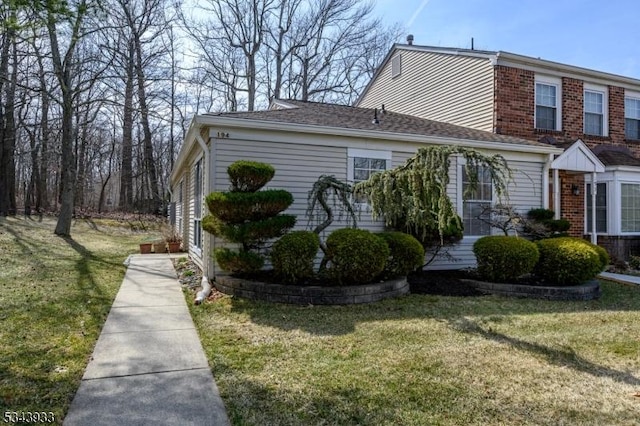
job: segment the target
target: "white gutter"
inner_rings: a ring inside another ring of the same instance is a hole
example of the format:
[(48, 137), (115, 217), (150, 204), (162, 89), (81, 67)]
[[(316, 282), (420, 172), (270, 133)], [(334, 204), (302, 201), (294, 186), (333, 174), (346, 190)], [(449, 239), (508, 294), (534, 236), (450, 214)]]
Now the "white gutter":
[[(203, 152), (204, 160), (204, 170), (203, 179), (205, 183), (205, 189), (202, 195), (205, 196), (206, 189), (209, 188), (209, 165), (210, 160), (209, 151), (206, 143), (198, 131), (197, 133), (196, 131), (195, 138)], [(208, 257), (203, 254), (209, 252), (209, 238), (202, 238), (203, 266), (203, 276), (208, 278), (209, 274), (209, 266)], [(194, 202), (199, 202), (204, 205), (202, 198), (201, 200), (194, 200)], [(200, 211), (205, 212), (204, 207)], [(195, 128), (199, 130), (199, 127)]]
[(549, 154), (546, 164), (545, 162), (543, 167), (542, 184), (542, 207), (549, 210), (549, 172), (554, 158), (554, 154)]

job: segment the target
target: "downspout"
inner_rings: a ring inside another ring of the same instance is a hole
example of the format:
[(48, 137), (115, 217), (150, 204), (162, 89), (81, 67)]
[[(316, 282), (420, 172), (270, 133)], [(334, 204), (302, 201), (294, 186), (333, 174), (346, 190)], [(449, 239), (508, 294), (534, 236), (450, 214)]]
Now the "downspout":
[[(203, 255), (203, 274), (201, 281), (201, 286), (202, 288), (196, 295), (194, 303), (198, 305), (204, 301), (208, 297), (211, 292), (211, 286), (209, 282), (209, 264), (208, 257), (203, 254), (210, 251), (209, 244), (210, 237), (204, 238), (203, 236), (202, 240), (203, 248), (202, 247)], [(203, 152), (204, 158), (204, 174), (203, 178), (205, 183), (204, 193), (210, 193), (210, 188), (209, 175), (210, 157), (207, 144), (198, 132), (195, 137)]]
[(547, 161), (543, 166), (542, 185), (542, 207), (549, 210), (549, 173), (552, 162), (554, 158), (554, 154), (549, 154)]
[[(203, 152), (204, 158), (204, 174), (203, 178), (205, 183), (205, 193), (208, 193), (209, 187), (209, 152), (208, 147), (206, 143), (199, 133), (197, 131), (195, 138)], [(209, 238), (203, 238), (203, 272), (203, 276), (208, 277), (209, 275), (209, 265), (204, 254), (204, 253), (208, 253), (209, 247)], [(202, 199), (198, 201), (202, 203)]]

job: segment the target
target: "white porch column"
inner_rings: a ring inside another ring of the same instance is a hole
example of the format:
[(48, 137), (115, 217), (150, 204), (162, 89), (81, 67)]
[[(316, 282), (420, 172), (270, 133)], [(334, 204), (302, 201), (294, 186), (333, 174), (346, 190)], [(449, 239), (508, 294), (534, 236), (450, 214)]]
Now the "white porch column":
[(596, 219), (596, 203), (597, 187), (596, 180), (597, 180), (595, 171), (593, 172), (591, 182), (591, 219), (592, 223), (591, 236), (591, 241), (593, 244), (597, 244)]
[(561, 204), (560, 193), (561, 195), (560, 186), (559, 173), (558, 169), (553, 169), (553, 179), (554, 201), (554, 210), (555, 214), (554, 219), (559, 220), (561, 214), (560, 209), (561, 211)]

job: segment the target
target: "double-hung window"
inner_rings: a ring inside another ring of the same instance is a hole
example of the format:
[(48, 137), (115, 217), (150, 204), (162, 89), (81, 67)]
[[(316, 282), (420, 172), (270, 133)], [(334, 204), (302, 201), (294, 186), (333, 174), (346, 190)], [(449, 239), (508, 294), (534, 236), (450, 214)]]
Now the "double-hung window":
[[(596, 195), (596, 233), (607, 233), (607, 183), (596, 183), (597, 194)], [(592, 218), (593, 220), (592, 205), (591, 184), (587, 183), (586, 188), (587, 194), (586, 201), (587, 205), (586, 206), (587, 218), (586, 222), (587, 226), (586, 232), (591, 234), (592, 228)]]
[(621, 232), (640, 232), (640, 184), (623, 183), (621, 186)]
[[(466, 169), (468, 168), (462, 165), (462, 174), (463, 218), (464, 232), (464, 236), (479, 236), (488, 235), (492, 232), (488, 221), (489, 209), (493, 201), (493, 190), (491, 176), (489, 169), (484, 167)], [(477, 176), (477, 183), (476, 187), (472, 189), (470, 176), (471, 172)]]
[[(348, 149), (348, 166), (347, 171), (348, 177), (348, 181), (354, 184), (367, 180), (376, 172), (384, 171), (389, 169), (391, 165), (391, 151), (386, 151), (359, 149)], [(365, 203), (368, 201), (361, 196), (354, 200), (357, 203)]]
[(202, 250), (202, 228), (201, 224), (202, 220), (202, 205), (203, 201), (202, 198), (203, 188), (202, 190), (203, 182), (203, 161), (201, 159), (196, 162), (194, 169), (194, 196), (193, 200), (194, 204), (193, 212), (194, 210), (193, 228), (194, 226), (193, 243), (194, 247), (198, 250)]
[(562, 84), (561, 79), (553, 77), (536, 75), (535, 80), (535, 129), (557, 131), (561, 130), (561, 116)]
[(627, 139), (640, 140), (640, 93), (636, 96), (632, 97), (631, 96), (625, 97), (625, 135)]
[(594, 87), (585, 85), (584, 96), (584, 133), (588, 135), (603, 136), (608, 136), (607, 102), (607, 93), (606, 88)]

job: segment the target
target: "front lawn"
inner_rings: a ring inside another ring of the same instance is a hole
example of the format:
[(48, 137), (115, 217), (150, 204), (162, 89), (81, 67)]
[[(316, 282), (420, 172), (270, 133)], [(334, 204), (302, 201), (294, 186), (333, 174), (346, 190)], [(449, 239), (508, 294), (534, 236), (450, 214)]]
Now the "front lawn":
[(631, 425), (640, 422), (640, 288), (602, 281), (603, 298), (587, 302), (554, 302), (485, 296), (468, 298), (413, 294), (400, 299), (359, 306), (291, 306), (226, 297), (195, 307), (190, 293), (187, 299), (233, 425), (451, 425), (486, 424), (533, 425), (582, 424)]
[(128, 254), (138, 252), (138, 242), (144, 237), (107, 222), (86, 220), (74, 221), (71, 240), (54, 236), (55, 220), (50, 218), (39, 219), (0, 218), (0, 415), (4, 416), (6, 411), (17, 412), (52, 412), (59, 425), (77, 389), (109, 310), (122, 281), (125, 270), (123, 263)]

